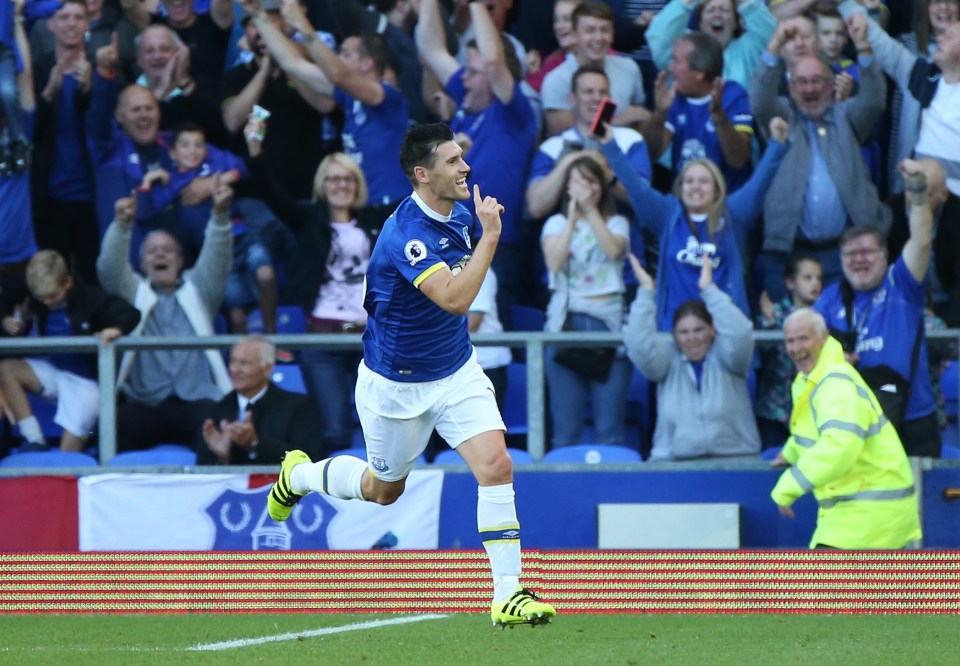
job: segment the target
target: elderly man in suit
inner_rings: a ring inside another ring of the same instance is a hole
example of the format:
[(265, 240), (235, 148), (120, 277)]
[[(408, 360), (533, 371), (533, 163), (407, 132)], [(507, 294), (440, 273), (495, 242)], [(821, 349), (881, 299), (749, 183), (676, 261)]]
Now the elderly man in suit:
[(276, 350), (272, 342), (260, 336), (247, 336), (233, 346), (230, 353), (229, 370), (233, 389), (217, 403), (210, 418), (203, 423), (202, 432), (206, 447), (198, 452), (198, 464), (278, 464), (287, 450), (298, 449), (308, 451), (314, 456), (320, 453), (322, 435), (318, 416), (312, 401), (306, 396), (279, 388), (271, 380)]

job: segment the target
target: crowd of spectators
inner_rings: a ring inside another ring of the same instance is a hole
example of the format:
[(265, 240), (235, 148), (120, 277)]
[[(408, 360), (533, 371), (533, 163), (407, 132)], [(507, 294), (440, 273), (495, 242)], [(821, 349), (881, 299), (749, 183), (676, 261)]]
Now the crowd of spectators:
[[(943, 419), (936, 379), (954, 350), (928, 350), (926, 329), (960, 324), (960, 0), (920, 0), (912, 16), (903, 0), (671, 0), (555, 0), (534, 11), (512, 0), (0, 0), (0, 335), (212, 335), (221, 316), (230, 332), (246, 334), (248, 313), (258, 308), (267, 334), (275, 333), (278, 306), (300, 307), (311, 333), (363, 331), (363, 273), (384, 220), (411, 189), (399, 166), (398, 145), (413, 122), (448, 122), (471, 168), (470, 180), (504, 204), (502, 237), (483, 298), (471, 311), (472, 331), (512, 330), (515, 304), (544, 310), (547, 330), (625, 330), (626, 348), (617, 349), (606, 375), (587, 377), (547, 356), (550, 446), (580, 443), (585, 414), (593, 414), (592, 443), (624, 445), (628, 385), (637, 367), (662, 397), (654, 435), (634, 444), (659, 459), (753, 454), (786, 441), (792, 369), (781, 348), (755, 348), (743, 328), (776, 329), (794, 308), (815, 306), (856, 366), (894, 369), (911, 389), (899, 429), (907, 452), (938, 456)], [(217, 350), (150, 350), (124, 356), (120, 366), (117, 424), (120, 450), (174, 441), (191, 446), (208, 462), (253, 460), (248, 432), (231, 443), (224, 433), (243, 430), (228, 390), (243, 391)], [(68, 353), (24, 361), (3, 353), (0, 405), (10, 424), (4, 446), (44, 447), (26, 393), (57, 401), (64, 449), (78, 450), (93, 432), (91, 372)], [(320, 430), (317, 454), (350, 447), (357, 352), (306, 350), (297, 353)], [(273, 346), (256, 338), (237, 350), (229, 363), (253, 367), (261, 391)], [(509, 353), (499, 348), (487, 362), (503, 403)], [(605, 97), (618, 105), (609, 124), (592, 123)], [(39, 256), (57, 271), (43, 282), (28, 270)]]

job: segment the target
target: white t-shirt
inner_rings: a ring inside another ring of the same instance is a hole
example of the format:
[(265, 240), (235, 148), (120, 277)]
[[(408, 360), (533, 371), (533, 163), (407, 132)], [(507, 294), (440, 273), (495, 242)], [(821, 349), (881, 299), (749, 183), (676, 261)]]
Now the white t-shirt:
[[(470, 313), (484, 314), (476, 333), (503, 333), (503, 328), (499, 319), (496, 301), (497, 291), (497, 279), (493, 269), (488, 269), (482, 285), (469, 309)], [(512, 360), (512, 354), (510, 348), (506, 347), (476, 346), (477, 360), (481, 368), (489, 369), (507, 366)]]
[[(589, 297), (609, 295), (626, 291), (623, 276), (625, 257), (615, 260), (609, 259), (599, 246), (589, 222), (580, 219), (576, 224), (570, 243), (570, 253), (565, 272), (568, 276), (568, 283), (571, 297)], [(556, 213), (545, 222), (541, 235), (541, 240), (547, 237), (560, 235), (566, 226), (566, 215)], [(611, 233), (626, 239), (629, 247), (629, 222), (624, 216), (614, 215), (607, 220), (607, 225)]]
[(917, 157), (929, 156), (939, 160), (947, 171), (946, 185), (952, 194), (960, 196), (960, 83), (949, 84), (941, 80), (929, 107), (923, 111), (920, 131), (915, 150)]
[[(617, 105), (617, 115), (621, 114), (629, 105), (643, 105), (645, 98), (642, 76), (638, 65), (633, 59), (623, 55), (609, 54), (604, 57), (604, 70), (609, 81), (610, 96)], [(573, 53), (567, 55), (564, 62), (545, 76), (541, 90), (542, 105), (544, 110), (571, 110), (569, 98), (573, 76), (580, 67)]]
[(366, 233), (354, 221), (330, 223), (333, 229), (327, 267), (330, 279), (322, 285), (311, 316), (321, 319), (330, 319), (347, 322), (366, 323), (367, 314), (363, 307), (363, 282), (372, 249)]

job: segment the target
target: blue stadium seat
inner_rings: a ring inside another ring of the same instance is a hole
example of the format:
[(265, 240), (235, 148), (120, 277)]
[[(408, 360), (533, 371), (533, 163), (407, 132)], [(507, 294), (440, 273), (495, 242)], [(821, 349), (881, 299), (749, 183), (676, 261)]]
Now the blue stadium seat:
[(365, 449), (365, 440), (363, 432), (361, 427), (358, 425), (354, 427), (352, 432), (351, 447), (354, 448)]
[(960, 432), (958, 432), (958, 422), (949, 420), (941, 434), (942, 447), (948, 447), (960, 448)]
[(305, 384), (300, 366), (296, 364), (281, 364), (275, 366), (271, 378), (276, 385), (286, 390), (303, 394), (308, 394)]
[[(277, 334), (299, 334), (306, 333), (306, 320), (302, 308), (295, 306), (279, 306), (277, 310), (276, 321)], [(252, 334), (264, 334), (264, 329), (262, 313), (258, 307), (247, 316), (247, 331)]]
[(442, 464), (446, 465), (459, 464), (465, 464), (465, 462), (460, 455), (453, 449), (446, 448), (440, 451), (433, 459), (433, 463), (438, 465)]
[(507, 452), (510, 456), (514, 464), (523, 464), (536, 462), (529, 452), (525, 450), (511, 447), (507, 447)]
[(51, 439), (59, 441), (63, 433), (63, 428), (54, 422), (54, 418), (56, 411), (56, 404), (48, 401), (33, 393), (27, 392), (26, 395), (32, 411), (39, 423), (42, 433), (45, 438)]
[[(439, 452), (434, 458), (433, 464), (466, 464), (461, 456), (453, 449), (448, 448)], [(509, 447), (506, 449), (514, 464), (530, 463), (534, 462), (533, 457), (525, 450)]]
[(596, 444), (579, 444), (571, 446), (562, 447), (549, 451), (544, 455), (543, 462), (555, 463), (560, 462), (590, 463), (592, 464), (612, 462), (641, 462), (642, 458), (638, 451), (621, 446)]
[(197, 456), (195, 452), (186, 446), (175, 444), (163, 444), (144, 450), (120, 452), (106, 463), (110, 466), (166, 465), (187, 466), (197, 465)]
[(525, 363), (511, 362), (507, 368), (507, 395), (512, 397), (505, 402), (502, 415), (509, 435), (523, 435), (528, 433), (527, 416), (527, 367)]
[(955, 446), (951, 446), (943, 445), (941, 451), (941, 459), (960, 459), (960, 448)]
[[(353, 447), (351, 448), (338, 450), (331, 453), (329, 457), (335, 457), (343, 455), (348, 455), (359, 458), (366, 461), (367, 459), (367, 453), (365, 447)], [(421, 465), (428, 464), (425, 457), (422, 453), (417, 459), (416, 464)]]
[(625, 441), (629, 448), (634, 448), (639, 451), (649, 451), (650, 445), (648, 433), (652, 432), (651, 419), (651, 385), (649, 381), (638, 369), (634, 367), (627, 395)]
[(66, 452), (55, 449), (51, 451), (19, 453), (13, 453), (0, 460), (0, 467), (94, 467), (99, 465), (98, 461), (91, 456), (77, 452)]
[(772, 462), (782, 450), (784, 448), (781, 446), (779, 447), (772, 447), (761, 451), (760, 456), (761, 460)]

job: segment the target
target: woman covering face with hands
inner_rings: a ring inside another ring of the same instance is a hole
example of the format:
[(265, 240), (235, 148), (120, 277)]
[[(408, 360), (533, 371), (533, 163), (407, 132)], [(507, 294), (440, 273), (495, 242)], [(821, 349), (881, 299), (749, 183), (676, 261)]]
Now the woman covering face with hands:
[[(546, 265), (550, 272), (552, 292), (547, 314), (546, 331), (619, 331), (622, 326), (624, 307), (623, 261), (629, 248), (629, 221), (616, 213), (603, 169), (592, 157), (584, 156), (572, 161), (565, 176), (566, 189), (561, 201), (563, 213), (554, 215), (546, 221), (540, 238)], [(547, 355), (547, 379), (550, 387), (554, 447), (579, 444), (588, 395), (592, 398), (596, 434), (595, 443), (623, 444), (626, 396), (631, 370), (629, 362), (620, 355), (614, 358), (609, 374), (605, 381), (588, 378), (556, 361), (556, 350), (550, 349)]]

